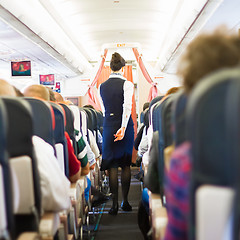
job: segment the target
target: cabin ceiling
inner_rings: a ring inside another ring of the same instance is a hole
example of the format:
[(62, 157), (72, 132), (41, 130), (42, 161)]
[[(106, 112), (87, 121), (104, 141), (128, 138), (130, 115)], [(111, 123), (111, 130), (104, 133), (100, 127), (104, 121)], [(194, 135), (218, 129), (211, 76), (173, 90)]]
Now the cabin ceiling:
[[(117, 46), (110, 49), (106, 60), (109, 61), (112, 52), (117, 51), (121, 53), (126, 60), (135, 60), (132, 50), (121, 46), (130, 44), (138, 47), (145, 60), (158, 63), (159, 70), (165, 65), (177, 60), (170, 56), (198, 15), (207, 3), (211, 6), (204, 14), (201, 28), (223, 0), (148, 0), (34, 0), (0, 0), (0, 34), (0, 68), (10, 72), (10, 61), (31, 59), (37, 74), (56, 73), (63, 77), (73, 77), (92, 71), (92, 63), (99, 62), (105, 46)], [(214, 17), (221, 19), (215, 23), (222, 22), (227, 23), (232, 16), (240, 6), (239, 0), (225, 0), (222, 5), (229, 11)], [(236, 13), (235, 21), (231, 20), (231, 28), (240, 19)], [(191, 30), (192, 37), (201, 29), (199, 27)]]

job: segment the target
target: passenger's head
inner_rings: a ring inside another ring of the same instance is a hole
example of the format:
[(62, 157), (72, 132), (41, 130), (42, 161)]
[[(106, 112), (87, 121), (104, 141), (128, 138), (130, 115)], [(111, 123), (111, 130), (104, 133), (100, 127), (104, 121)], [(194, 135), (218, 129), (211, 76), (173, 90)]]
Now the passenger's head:
[(71, 106), (69, 105), (74, 105), (74, 103), (73, 102), (69, 100), (65, 100), (64, 102), (65, 104)]
[(165, 96), (167, 96), (171, 94), (175, 93), (179, 91), (180, 87), (173, 87), (171, 88), (166, 92)]
[(110, 62), (110, 66), (111, 70), (115, 72), (116, 71), (122, 70), (120, 69), (125, 66), (125, 62), (124, 58), (118, 53), (116, 51), (113, 55), (112, 53), (112, 57)]
[(19, 97), (24, 97), (23, 93), (17, 88), (14, 86), (13, 86), (16, 93), (16, 96)]
[(92, 105), (88, 104), (89, 105), (85, 105), (82, 107), (94, 109), (94, 107)]
[(151, 109), (151, 108), (155, 103), (160, 101), (164, 96), (158, 96), (153, 99), (151, 101), (149, 105), (149, 109)]
[(49, 100), (53, 102), (56, 102), (56, 100), (53, 90), (51, 88), (47, 87), (47, 89), (49, 92)]
[(63, 103), (64, 103), (64, 100), (61, 94), (57, 92), (54, 92), (54, 97), (55, 95), (56, 102)]
[(6, 81), (2, 79), (0, 79), (0, 96), (14, 96), (15, 98), (16, 94), (16, 93), (13, 86)]
[(199, 36), (195, 39), (189, 44), (183, 57), (181, 63), (180, 61), (178, 72), (180, 76), (182, 76), (185, 89), (186, 92), (189, 93), (198, 81), (208, 74), (219, 69), (227, 67), (233, 67), (239, 64), (240, 56), (240, 39), (237, 35), (231, 36), (218, 31), (211, 34), (203, 34)]
[(150, 102), (145, 102), (143, 106), (143, 111), (148, 108), (149, 108)]
[(32, 97), (37, 98), (48, 101), (50, 100), (49, 96), (49, 92), (48, 90), (45, 86), (41, 85), (32, 85), (28, 87), (24, 90), (24, 96), (27, 97)]

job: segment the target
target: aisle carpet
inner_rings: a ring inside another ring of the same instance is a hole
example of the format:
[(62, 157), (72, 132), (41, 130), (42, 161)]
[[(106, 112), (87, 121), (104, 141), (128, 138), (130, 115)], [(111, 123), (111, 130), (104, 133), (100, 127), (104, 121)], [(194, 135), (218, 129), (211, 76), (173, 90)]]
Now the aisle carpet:
[[(141, 189), (140, 182), (132, 176), (138, 172), (138, 168), (132, 168), (132, 172), (131, 185), (129, 195), (129, 202), (133, 208), (133, 212), (123, 212), (119, 207), (118, 216), (113, 216), (109, 215), (108, 212), (111, 206), (111, 200), (104, 205), (104, 208), (102, 208), (102, 212), (100, 220), (96, 230), (94, 239), (97, 240), (136, 240), (142, 240), (143, 238), (138, 226), (137, 221), (137, 213), (139, 201), (141, 198)], [(121, 202), (121, 191), (120, 176), (119, 179), (119, 206)]]

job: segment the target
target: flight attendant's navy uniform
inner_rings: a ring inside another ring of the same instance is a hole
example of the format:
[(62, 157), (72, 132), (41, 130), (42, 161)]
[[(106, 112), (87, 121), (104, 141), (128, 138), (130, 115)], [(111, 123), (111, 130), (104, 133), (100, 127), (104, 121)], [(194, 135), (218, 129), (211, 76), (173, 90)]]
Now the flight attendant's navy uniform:
[(124, 90), (123, 88), (125, 80), (122, 77), (115, 74), (114, 77), (110, 77), (108, 80), (101, 84), (100, 89), (100, 93), (105, 109), (105, 115), (103, 125), (103, 136), (102, 161), (101, 170), (105, 170), (111, 168), (130, 166), (131, 164), (132, 152), (133, 148), (134, 136), (133, 120), (130, 116), (125, 132), (124, 138), (122, 140), (114, 142), (114, 135), (121, 127), (123, 110), (124, 96)]

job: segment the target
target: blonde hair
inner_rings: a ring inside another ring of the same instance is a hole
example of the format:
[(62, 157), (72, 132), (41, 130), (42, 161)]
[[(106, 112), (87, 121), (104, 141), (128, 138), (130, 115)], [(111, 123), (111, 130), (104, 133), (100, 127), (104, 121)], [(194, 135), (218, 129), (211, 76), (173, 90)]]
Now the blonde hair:
[(28, 87), (24, 90), (24, 96), (29, 97), (39, 98), (43, 100), (49, 101), (50, 100), (49, 96), (49, 92), (47, 88), (45, 86), (41, 85), (32, 85)]
[(2, 79), (0, 79), (0, 96), (16, 96), (16, 92), (14, 88), (11, 84), (6, 81)]
[(222, 68), (228, 67), (232, 67), (238, 65), (240, 61), (240, 38), (236, 35), (230, 35), (218, 30), (211, 34), (203, 34), (199, 36), (195, 39), (189, 44), (183, 57), (179, 64), (178, 69), (178, 73), (183, 79), (183, 83), (186, 92), (190, 92), (197, 82), (202, 79), (205, 75)]

